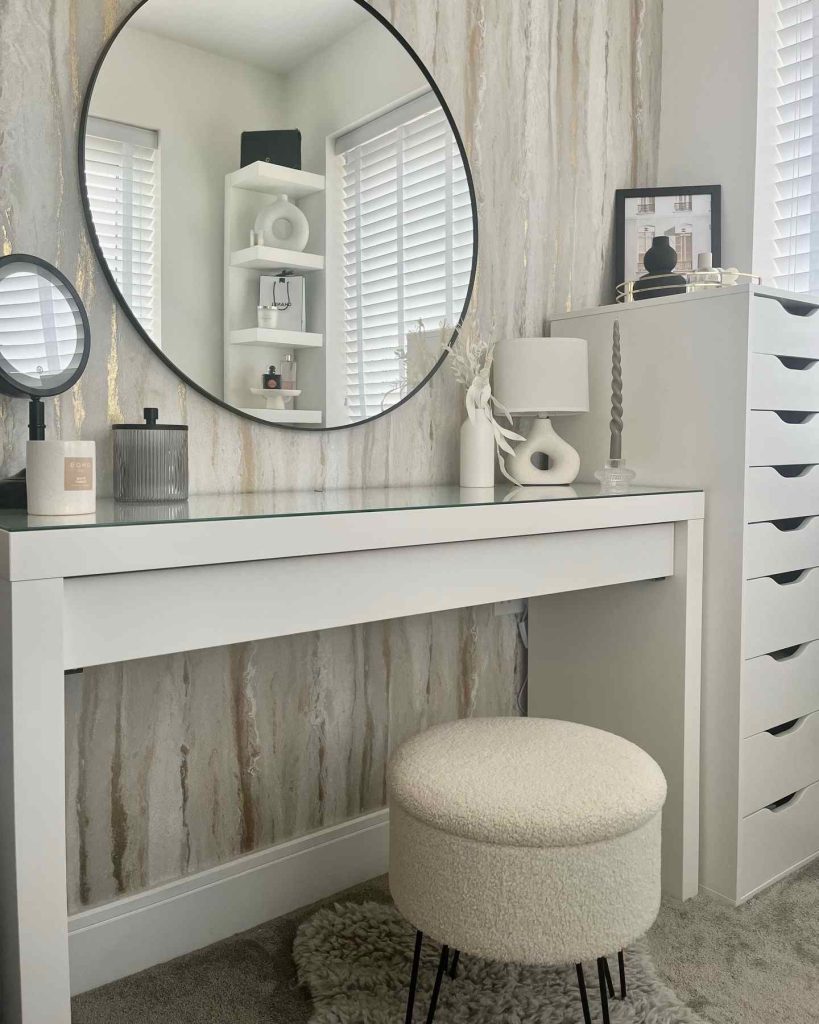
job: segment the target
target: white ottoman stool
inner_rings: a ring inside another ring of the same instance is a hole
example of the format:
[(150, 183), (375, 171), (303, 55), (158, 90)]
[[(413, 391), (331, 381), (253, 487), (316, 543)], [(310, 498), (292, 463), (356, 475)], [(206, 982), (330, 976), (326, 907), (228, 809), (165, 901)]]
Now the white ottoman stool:
[(389, 769), (390, 815), (390, 887), (396, 906), (417, 930), (406, 1020), (411, 1023), (423, 934), (443, 944), (427, 1020), (431, 1024), (445, 970), (454, 977), (460, 952), (503, 962), (533, 965), (575, 964), (585, 1022), (591, 1020), (582, 962), (597, 960), (604, 1022), (609, 1022), (608, 996), (614, 993), (606, 956), (618, 951), (621, 997), (625, 997), (624, 947), (643, 934), (655, 920), (659, 908), (661, 813), (667, 791), (664, 776), (655, 761), (637, 746), (610, 733), (573, 723), (544, 719), (471, 719), (436, 727), (408, 741), (396, 752)]

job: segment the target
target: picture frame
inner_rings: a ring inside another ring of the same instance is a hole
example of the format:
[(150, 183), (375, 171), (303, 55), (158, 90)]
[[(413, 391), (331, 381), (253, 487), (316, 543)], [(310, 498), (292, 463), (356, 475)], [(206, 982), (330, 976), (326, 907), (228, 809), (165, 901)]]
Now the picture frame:
[(721, 266), (721, 185), (682, 185), (620, 189), (615, 191), (615, 241), (614, 292), (620, 283), (638, 278), (645, 273), (642, 256), (657, 234), (669, 234), (678, 257), (676, 271), (682, 273), (696, 269), (698, 253), (711, 251), (714, 268)]

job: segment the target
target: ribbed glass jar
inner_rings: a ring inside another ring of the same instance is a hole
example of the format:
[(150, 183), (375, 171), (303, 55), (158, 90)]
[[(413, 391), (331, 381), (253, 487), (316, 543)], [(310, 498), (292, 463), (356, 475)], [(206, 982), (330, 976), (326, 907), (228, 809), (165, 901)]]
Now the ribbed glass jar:
[(145, 410), (146, 423), (114, 425), (114, 447), (113, 468), (115, 500), (122, 502), (168, 502), (185, 501), (188, 497), (188, 426), (158, 424), (156, 409)]

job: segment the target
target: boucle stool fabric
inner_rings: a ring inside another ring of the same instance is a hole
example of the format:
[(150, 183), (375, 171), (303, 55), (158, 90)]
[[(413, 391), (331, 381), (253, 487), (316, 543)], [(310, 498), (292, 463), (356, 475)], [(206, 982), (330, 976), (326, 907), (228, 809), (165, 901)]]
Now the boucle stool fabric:
[(455, 949), (490, 959), (529, 965), (579, 963), (624, 948), (647, 930), (657, 915), (660, 899), (660, 827), (667, 786), (660, 768), (644, 751), (618, 736), (574, 723), (542, 719), (473, 719), (437, 727), (404, 743), (390, 764), (390, 888), (397, 907), (419, 931)]

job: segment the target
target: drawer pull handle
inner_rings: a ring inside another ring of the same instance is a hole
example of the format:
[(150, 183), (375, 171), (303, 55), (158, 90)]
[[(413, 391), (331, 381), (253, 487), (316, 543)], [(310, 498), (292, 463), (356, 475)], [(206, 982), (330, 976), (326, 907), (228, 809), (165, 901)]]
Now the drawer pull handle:
[(803, 424), (813, 419), (816, 414), (813, 412), (805, 412), (789, 410), (774, 410), (775, 414), (783, 422), (789, 424)]
[(779, 465), (771, 467), (782, 477), (789, 478), (807, 476), (812, 470), (815, 464), (795, 464), (791, 465)]
[(791, 806), (798, 801), (804, 790), (799, 790), (787, 795), (772, 803), (767, 805), (766, 809), (775, 813), (783, 810)]
[(801, 570), (794, 570), (775, 574), (769, 577), (776, 583), (781, 586), (791, 585), (801, 581), (810, 571), (808, 568)]
[(781, 532), (789, 532), (802, 529), (815, 517), (809, 516), (800, 517), (776, 520), (772, 521), (772, 525)]
[(791, 370), (799, 371), (811, 369), (818, 360), (805, 357), (781, 356), (775, 356), (785, 368)]
[(774, 652), (770, 652), (768, 656), (777, 661), (783, 661), (790, 660), (798, 656), (807, 647), (809, 642), (785, 648)]
[(794, 316), (805, 317), (810, 317), (814, 315), (819, 307), (808, 302), (790, 299), (785, 299), (774, 296), (761, 295), (760, 298), (778, 303), (784, 311)]
[(768, 734), (774, 737), (778, 737), (792, 733), (798, 730), (808, 716), (802, 716), (779, 725), (767, 730)]

